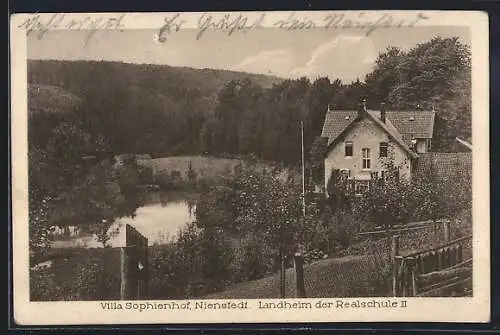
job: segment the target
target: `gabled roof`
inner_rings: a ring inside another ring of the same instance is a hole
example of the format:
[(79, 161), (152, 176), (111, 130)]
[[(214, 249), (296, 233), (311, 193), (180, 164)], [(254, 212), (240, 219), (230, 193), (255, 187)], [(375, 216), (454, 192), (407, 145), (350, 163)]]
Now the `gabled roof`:
[(434, 111), (395, 111), (391, 110), (386, 112), (387, 116), (402, 135), (405, 140), (409, 139), (411, 140), (412, 136), (415, 138), (432, 138), (433, 136), (435, 113)]
[(369, 110), (367, 114), (368, 114), (375, 123), (379, 126), (397, 143), (413, 158), (417, 158), (419, 156), (413, 151), (412, 151), (404, 140), (403, 136), (401, 135), (388, 117), (386, 117), (386, 122), (382, 122), (380, 118), (380, 111), (373, 111)]
[(472, 175), (472, 152), (466, 152), (462, 153), (458, 152), (449, 153), (435, 152), (430, 152), (421, 154), (420, 153), (418, 162), (415, 168), (416, 175), (426, 178), (431, 175), (432, 175), (439, 180), (444, 181), (457, 181), (457, 179), (464, 178), (470, 179)]
[(357, 118), (358, 112), (351, 110), (341, 110), (339, 111), (328, 111), (325, 117), (321, 137), (328, 138), (328, 146)]
[[(329, 111), (326, 115), (321, 137), (329, 138), (327, 145), (329, 149), (341, 138), (343, 134), (347, 132), (352, 124), (358, 119), (358, 111), (347, 110), (345, 111)], [(417, 154), (410, 149), (403, 136), (392, 122), (387, 111), (386, 117), (386, 121), (385, 123), (380, 120), (380, 111), (368, 110), (364, 115), (369, 118), (382, 129), (413, 158), (418, 158)]]

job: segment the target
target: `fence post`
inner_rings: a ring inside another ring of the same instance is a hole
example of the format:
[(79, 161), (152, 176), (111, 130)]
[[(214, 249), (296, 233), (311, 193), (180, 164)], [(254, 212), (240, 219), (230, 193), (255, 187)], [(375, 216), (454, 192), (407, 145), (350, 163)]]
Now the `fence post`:
[(130, 279), (130, 266), (129, 249), (126, 247), (122, 247), (120, 250), (120, 255), (121, 259), (120, 270), (121, 281), (120, 292), (120, 300), (126, 300), (132, 298), (129, 279)]
[(412, 260), (411, 282), (412, 285), (411, 296), (416, 296), (418, 292), (417, 291), (417, 260), (416, 258)]
[(120, 296), (120, 300), (139, 299), (143, 299), (147, 297), (148, 281), (148, 240), (131, 226), (128, 223), (125, 227), (126, 242), (124, 247), (121, 248), (121, 260), (120, 273), (121, 277)]
[(398, 280), (397, 265), (397, 261), (396, 256), (400, 255), (399, 254), (399, 235), (394, 235), (392, 238), (391, 258), (392, 260), (392, 289), (393, 295), (394, 297), (398, 296)]
[(448, 242), (450, 239), (450, 222), (449, 220), (445, 220), (443, 221), (444, 235), (444, 242)]
[(304, 275), (303, 268), (304, 260), (301, 254), (297, 252), (294, 256), (294, 263), (296, 278), (296, 297), (299, 298), (305, 298), (306, 296), (304, 281)]

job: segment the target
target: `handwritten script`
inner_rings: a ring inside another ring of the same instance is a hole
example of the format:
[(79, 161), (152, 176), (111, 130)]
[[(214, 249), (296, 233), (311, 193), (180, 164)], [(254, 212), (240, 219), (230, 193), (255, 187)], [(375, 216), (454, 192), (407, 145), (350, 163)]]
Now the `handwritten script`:
[[(401, 28), (405, 27), (410, 28), (416, 26), (420, 21), (428, 19), (424, 14), (419, 13), (410, 19), (400, 19), (388, 13), (381, 13), (376, 19), (367, 19), (364, 11), (353, 17), (342, 13), (328, 14), (321, 20), (313, 20), (299, 15), (295, 12), (291, 12), (286, 19), (279, 20), (272, 22), (270, 26), (265, 24), (266, 16), (264, 12), (258, 19), (250, 20), (248, 16), (241, 14), (235, 15), (227, 14), (222, 17), (216, 18), (212, 14), (206, 13), (202, 14), (197, 23), (197, 30), (196, 39), (199, 40), (209, 31), (215, 31), (224, 33), (230, 36), (237, 32), (246, 33), (249, 31), (265, 27), (277, 28), (292, 31), (306, 30), (318, 28), (327, 30), (338, 29), (363, 29), (367, 37), (377, 29), (382, 28)], [(165, 24), (161, 27), (158, 40), (165, 43), (168, 34), (180, 31), (186, 21), (181, 19), (180, 13), (173, 16), (169, 16), (165, 17)]]
[(79, 30), (87, 32), (85, 42), (86, 44), (96, 32), (100, 30), (113, 30), (117, 29), (122, 30), (126, 27), (123, 23), (126, 14), (122, 14), (118, 16), (106, 18), (88, 15), (90, 16), (79, 17), (68, 14), (57, 13), (47, 17), (45, 17), (40, 14), (35, 14), (29, 17), (17, 27), (26, 29), (27, 35), (35, 34), (38, 39), (42, 39), (50, 30), (55, 30), (59, 29), (68, 30)]
[[(286, 18), (278, 20), (270, 20), (265, 12), (258, 16), (239, 13), (221, 15), (208, 13), (199, 14), (194, 27), (188, 24), (188, 20), (194, 14), (184, 13), (170, 14), (163, 17), (163, 22), (155, 34), (155, 39), (161, 43), (167, 42), (168, 37), (183, 30), (196, 29), (196, 40), (200, 40), (210, 32), (218, 32), (230, 36), (237, 33), (244, 33), (263, 28), (274, 28), (293, 32), (314, 29), (332, 30), (339, 29), (360, 29), (368, 36), (378, 29), (385, 28), (412, 28), (429, 18), (422, 13), (417, 13), (413, 16), (401, 18), (394, 14), (383, 12), (374, 16), (363, 12), (355, 13), (328, 13), (321, 17), (308, 18), (306, 14), (291, 12)], [(71, 16), (71, 14), (54, 14), (49, 17), (34, 13), (18, 26), (27, 30), (27, 35), (34, 34), (41, 40), (50, 30), (62, 29), (87, 31), (86, 43), (97, 31), (109, 29), (123, 31), (126, 27), (124, 20), (127, 14), (122, 14), (115, 17)]]

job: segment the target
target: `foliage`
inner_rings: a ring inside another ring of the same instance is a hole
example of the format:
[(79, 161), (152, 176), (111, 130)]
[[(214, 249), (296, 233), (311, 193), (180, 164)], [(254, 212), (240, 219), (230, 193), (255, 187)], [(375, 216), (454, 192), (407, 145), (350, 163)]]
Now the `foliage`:
[(44, 122), (45, 114), (31, 114), (30, 119), (29, 136), (38, 140), (29, 143), (28, 168), (30, 188), (29, 196), (30, 216), (30, 238), (31, 252), (38, 258), (42, 256), (48, 243), (46, 230), (52, 225), (82, 225), (89, 232), (98, 234), (105, 245), (107, 238), (106, 232), (115, 217), (133, 214), (137, 205), (136, 192), (135, 188), (140, 182), (137, 168), (132, 163), (116, 169), (107, 153), (107, 144), (102, 135), (87, 133), (79, 122), (77, 116), (78, 111), (74, 109), (73, 114), (58, 115), (51, 123), (52, 128), (48, 130)]
[(32, 267), (30, 270), (30, 299), (33, 301), (70, 301), (119, 299), (120, 292), (119, 249), (103, 248), (95, 249), (74, 249), (65, 251), (63, 256), (61, 250), (52, 249), (50, 255), (52, 259), (47, 262), (51, 265), (44, 267)]
[[(145, 64), (128, 64), (115, 62), (93, 61), (83, 61), (29, 60), (28, 65), (28, 83), (34, 88), (30, 90), (30, 100), (48, 110), (61, 110), (66, 111), (65, 106), (53, 106), (53, 102), (65, 101), (64, 97), (71, 95), (80, 101), (78, 113), (84, 129), (90, 133), (106, 133), (112, 151), (118, 153), (149, 153), (160, 156), (184, 153), (197, 153), (201, 147), (199, 134), (207, 118), (213, 111), (217, 92), (222, 85), (230, 81), (250, 77), (260, 85), (267, 87), (282, 80), (274, 77), (219, 70), (202, 70)], [(29, 110), (40, 115), (39, 108), (35, 106)]]
[[(51, 198), (47, 197), (40, 200), (31, 198), (34, 200), (29, 202), (29, 235), (30, 237), (29, 242), (30, 264), (36, 263), (36, 258), (45, 257), (50, 246), (48, 235), (49, 224), (48, 221), (48, 214)], [(31, 194), (35, 193), (34, 189), (30, 188), (30, 192)]]
[(190, 224), (180, 232), (178, 240), (169, 244), (155, 247), (151, 249), (153, 253), (150, 258), (151, 274), (151, 295), (157, 298), (184, 298), (195, 297), (222, 289), (227, 283), (231, 281), (229, 269), (232, 257), (228, 243), (223, 234), (209, 229), (201, 231), (195, 224)]
[(460, 42), (458, 38), (446, 38), (436, 37), (429, 41), (418, 45), (406, 52), (394, 47), (390, 47), (378, 56), (374, 70), (366, 76), (365, 82), (368, 92), (368, 101), (376, 104), (385, 99), (391, 108), (398, 109), (417, 109), (417, 106), (429, 110), (435, 107), (437, 116), (433, 148), (442, 151), (453, 151), (452, 143), (457, 135), (467, 140), (471, 139), (471, 62), (470, 47)]
[(335, 213), (329, 221), (328, 224), (328, 229), (327, 233), (330, 241), (332, 240), (343, 248), (345, 248), (352, 244), (356, 238), (359, 231), (360, 233), (360, 222), (356, 221), (356, 217), (352, 214), (346, 211), (341, 210)]

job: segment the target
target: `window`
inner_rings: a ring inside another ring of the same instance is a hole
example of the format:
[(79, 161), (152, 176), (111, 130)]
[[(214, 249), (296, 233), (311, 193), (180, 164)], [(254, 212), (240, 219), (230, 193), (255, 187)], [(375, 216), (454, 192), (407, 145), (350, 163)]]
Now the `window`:
[(381, 142), (379, 146), (379, 156), (382, 157), (387, 157), (388, 155), (388, 143), (386, 142)]
[(362, 168), (365, 169), (370, 169), (371, 167), (370, 149), (368, 148), (363, 148), (362, 151)]
[(355, 182), (355, 193), (358, 195), (360, 195), (368, 191), (369, 189), (369, 181), (367, 180), (359, 180)]
[(352, 142), (348, 141), (350, 142), (345, 142), (345, 156), (348, 157), (352, 157), (353, 155), (353, 142)]

